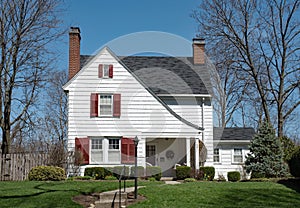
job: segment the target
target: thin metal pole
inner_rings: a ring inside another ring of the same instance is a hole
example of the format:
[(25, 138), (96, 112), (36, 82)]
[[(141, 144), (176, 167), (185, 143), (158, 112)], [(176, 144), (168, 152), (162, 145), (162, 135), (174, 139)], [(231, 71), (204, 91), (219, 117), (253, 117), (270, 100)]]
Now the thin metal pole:
[(137, 145), (139, 144), (135, 143), (135, 180), (134, 181), (135, 185), (134, 183), (135, 187), (135, 191), (134, 196), (136, 200), (137, 198), (137, 176), (138, 178), (137, 171)]

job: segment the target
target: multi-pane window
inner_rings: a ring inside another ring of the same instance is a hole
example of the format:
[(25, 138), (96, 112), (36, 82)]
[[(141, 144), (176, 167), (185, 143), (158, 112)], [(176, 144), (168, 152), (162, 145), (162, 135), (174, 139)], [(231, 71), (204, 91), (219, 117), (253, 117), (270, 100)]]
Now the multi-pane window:
[(92, 144), (91, 149), (94, 150), (102, 150), (102, 139), (92, 139)]
[(120, 139), (107, 139), (109, 140), (108, 151), (108, 161), (111, 162), (120, 162), (121, 157), (120, 148)]
[(213, 158), (214, 162), (219, 163), (220, 162), (220, 158), (219, 149), (217, 148), (214, 149), (214, 154)]
[(112, 163), (112, 164), (116, 163), (120, 163), (121, 159), (121, 155), (120, 138), (107, 138), (104, 137), (100, 138), (92, 138), (90, 143), (91, 147), (91, 163), (94, 164)]
[(109, 77), (109, 65), (104, 64), (103, 67), (103, 77), (107, 77), (105, 78)]
[(243, 158), (242, 149), (234, 149), (233, 156), (233, 162), (236, 163), (242, 163), (243, 162)]
[(100, 95), (100, 115), (107, 115), (111, 116), (112, 114), (113, 108), (112, 95)]
[(91, 158), (91, 163), (99, 163), (103, 162), (104, 158), (103, 151), (103, 139), (101, 138), (93, 138), (95, 139), (91, 139), (91, 155), (90, 160)]
[(119, 150), (119, 139), (109, 139), (109, 149), (112, 150)]

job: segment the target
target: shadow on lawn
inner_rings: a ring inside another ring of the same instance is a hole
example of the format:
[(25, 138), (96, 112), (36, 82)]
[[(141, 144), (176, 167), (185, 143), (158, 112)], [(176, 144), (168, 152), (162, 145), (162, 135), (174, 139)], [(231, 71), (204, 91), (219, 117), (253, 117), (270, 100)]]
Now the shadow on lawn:
[(289, 188), (294, 190), (299, 193), (300, 193), (300, 178), (297, 178), (293, 179), (287, 179), (279, 180), (278, 183), (283, 185)]
[[(63, 191), (64, 192), (69, 191), (67, 192), (73, 191), (78, 192), (80, 194), (86, 195), (85, 194), (87, 193), (83, 192), (80, 192), (77, 190), (59, 190), (42, 188), (42, 186), (45, 186), (45, 184), (40, 184), (33, 187), (35, 189), (41, 190), (40, 192), (24, 195), (16, 195), (4, 196), (0, 196), (0, 199), (7, 199), (20, 198), (24, 198), (38, 196), (46, 193), (59, 192)], [(50, 185), (49, 183), (48, 187)]]

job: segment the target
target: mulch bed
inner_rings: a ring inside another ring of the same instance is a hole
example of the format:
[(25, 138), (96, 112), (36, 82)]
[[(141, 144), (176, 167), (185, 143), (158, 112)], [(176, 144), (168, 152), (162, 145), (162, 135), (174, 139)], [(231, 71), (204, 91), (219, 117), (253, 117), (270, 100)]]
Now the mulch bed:
[[(81, 205), (85, 208), (87, 208), (91, 206), (89, 205), (96, 203), (94, 202), (99, 200), (99, 194), (101, 193), (91, 193), (93, 194), (84, 195), (80, 195), (73, 197), (73, 201)], [(127, 205), (135, 204), (136, 203), (146, 200), (146, 197), (142, 196), (143, 195), (138, 195), (137, 199), (134, 199), (134, 193), (132, 192), (130, 193), (128, 193)]]

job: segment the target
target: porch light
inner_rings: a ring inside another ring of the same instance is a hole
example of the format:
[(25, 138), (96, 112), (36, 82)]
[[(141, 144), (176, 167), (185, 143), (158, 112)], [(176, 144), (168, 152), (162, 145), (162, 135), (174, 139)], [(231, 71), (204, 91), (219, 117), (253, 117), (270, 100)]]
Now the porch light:
[(134, 191), (134, 196), (136, 200), (137, 198), (137, 193), (138, 195), (137, 190), (137, 176), (138, 178), (137, 169), (137, 148), (139, 141), (138, 137), (136, 135), (134, 139), (135, 151), (135, 173), (134, 186), (135, 184), (134, 188), (135, 186)]

